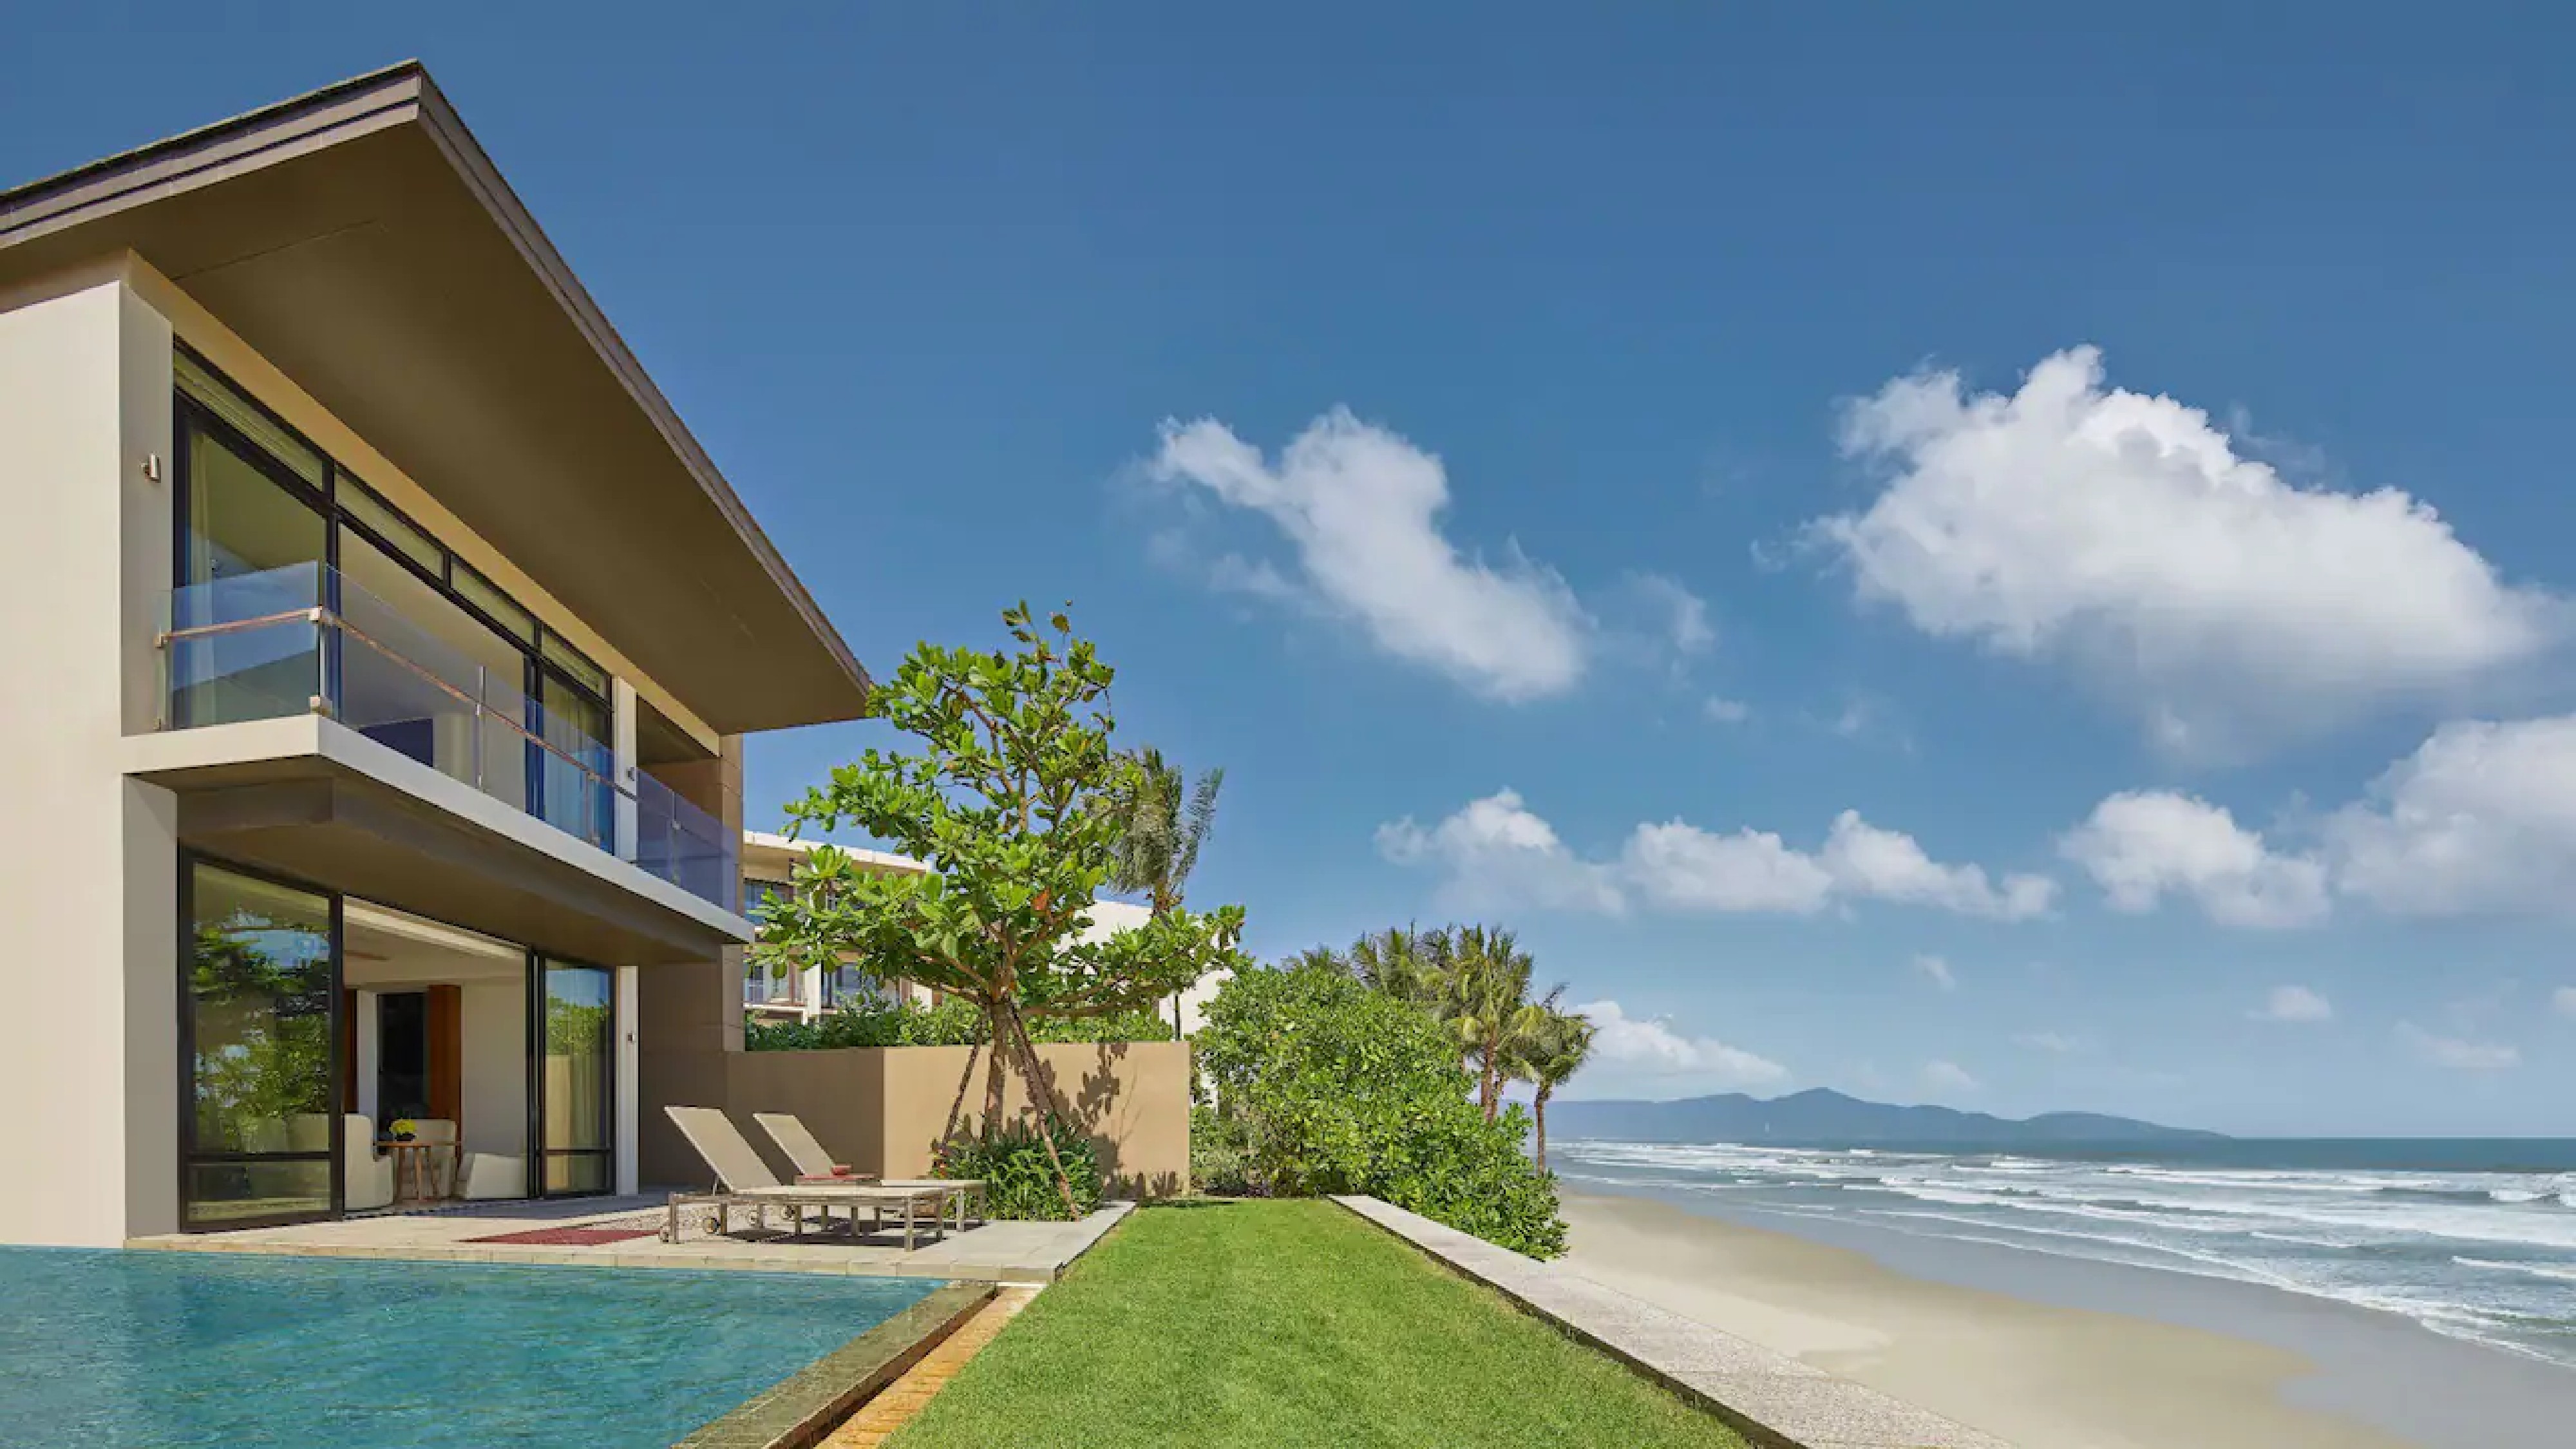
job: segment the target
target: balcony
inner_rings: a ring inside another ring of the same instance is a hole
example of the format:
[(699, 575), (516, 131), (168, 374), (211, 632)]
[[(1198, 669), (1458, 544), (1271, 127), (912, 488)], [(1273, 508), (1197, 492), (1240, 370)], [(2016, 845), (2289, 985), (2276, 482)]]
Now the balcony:
[(526, 691), (524, 665), (506, 658), (479, 660), (325, 565), (297, 564), (173, 590), (164, 600), (158, 643), (165, 732), (309, 715), (324, 717), (731, 914), (739, 909), (739, 842), (717, 819), (639, 770), (630, 784), (619, 780), (613, 750)]

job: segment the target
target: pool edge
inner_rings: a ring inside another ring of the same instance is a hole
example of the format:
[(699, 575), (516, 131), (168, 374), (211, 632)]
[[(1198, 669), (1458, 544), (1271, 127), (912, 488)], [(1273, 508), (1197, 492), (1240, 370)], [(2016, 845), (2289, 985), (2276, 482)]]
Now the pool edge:
[(982, 1308), (999, 1291), (992, 1282), (948, 1281), (903, 1310), (678, 1441), (673, 1449), (805, 1449), (818, 1441), (860, 1404), (892, 1383)]

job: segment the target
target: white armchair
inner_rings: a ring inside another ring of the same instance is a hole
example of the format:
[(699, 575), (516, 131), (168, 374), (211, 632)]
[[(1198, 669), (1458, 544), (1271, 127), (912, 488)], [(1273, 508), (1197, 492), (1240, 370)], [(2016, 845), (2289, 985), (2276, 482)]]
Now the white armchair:
[(470, 1201), (507, 1200), (523, 1199), (527, 1196), (526, 1162), (522, 1156), (480, 1152), (466, 1156), (461, 1196)]
[(343, 1182), (344, 1210), (357, 1211), (386, 1207), (394, 1200), (395, 1164), (390, 1156), (379, 1152), (375, 1145), (375, 1128), (371, 1119), (361, 1114), (348, 1114), (343, 1118), (344, 1162)]

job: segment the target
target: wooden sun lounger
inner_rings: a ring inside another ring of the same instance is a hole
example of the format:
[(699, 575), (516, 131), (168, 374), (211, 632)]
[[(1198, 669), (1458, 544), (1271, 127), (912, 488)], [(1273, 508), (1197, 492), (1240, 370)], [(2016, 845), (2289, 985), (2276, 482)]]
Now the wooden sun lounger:
[[(800, 1184), (823, 1184), (844, 1180), (839, 1174), (840, 1167), (795, 1114), (755, 1112), (753, 1118), (797, 1169)], [(973, 1179), (909, 1179), (887, 1180), (863, 1179), (876, 1186), (898, 1189), (938, 1189), (946, 1193), (957, 1231), (964, 1232), (970, 1200), (978, 1226), (988, 1221), (988, 1199), (986, 1182)]]
[(715, 1109), (669, 1106), (664, 1110), (718, 1179), (714, 1191), (673, 1193), (666, 1206), (665, 1241), (679, 1241), (682, 1211), (695, 1207), (712, 1207), (711, 1224), (720, 1232), (730, 1229), (730, 1210), (743, 1205), (755, 1210), (755, 1224), (765, 1230), (767, 1208), (782, 1207), (792, 1210), (795, 1235), (803, 1236), (806, 1209), (820, 1209), (828, 1224), (830, 1208), (848, 1208), (854, 1237), (857, 1207), (870, 1207), (876, 1227), (883, 1228), (887, 1207), (902, 1207), (905, 1251), (912, 1251), (925, 1206), (934, 1238), (944, 1236), (948, 1188), (875, 1184), (788, 1184), (780, 1182), (727, 1117)]

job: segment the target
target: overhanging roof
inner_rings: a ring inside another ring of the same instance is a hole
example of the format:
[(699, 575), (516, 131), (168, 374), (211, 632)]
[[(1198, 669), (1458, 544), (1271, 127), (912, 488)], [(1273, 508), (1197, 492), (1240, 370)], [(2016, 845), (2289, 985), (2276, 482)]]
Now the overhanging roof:
[(740, 733), (853, 718), (870, 684), (861, 666), (418, 64), (407, 63), (0, 194), (0, 287), (129, 249), (174, 281), (718, 731)]

